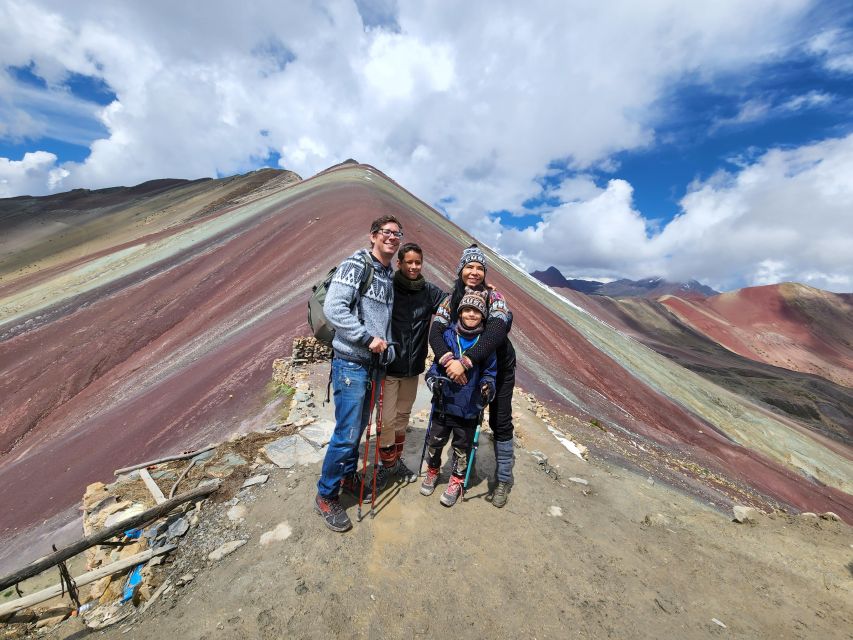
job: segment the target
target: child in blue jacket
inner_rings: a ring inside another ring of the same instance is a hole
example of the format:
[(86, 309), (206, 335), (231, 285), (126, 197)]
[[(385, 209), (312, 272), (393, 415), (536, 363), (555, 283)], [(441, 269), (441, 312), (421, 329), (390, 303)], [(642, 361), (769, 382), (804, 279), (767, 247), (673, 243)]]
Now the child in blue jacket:
[[(453, 465), (449, 483), (440, 500), (442, 504), (449, 507), (455, 504), (460, 494), (466, 473), (469, 454), (473, 445), (473, 438), (480, 413), (494, 397), (497, 366), (496, 356), (494, 352), (487, 358), (483, 367), (475, 365), (466, 372), (467, 382), (463, 386), (447, 379), (443, 365), (434, 362), (426, 374), (426, 382), (434, 394), (432, 420), (426, 457), (428, 469), (420, 489), (421, 494), (428, 496), (434, 492), (439, 473), (442, 451), (452, 432)], [(443, 338), (453, 354), (453, 359), (459, 359), (476, 344), (485, 327), (484, 319), (487, 307), (486, 293), (467, 289), (460, 303), (457, 324), (444, 331)]]

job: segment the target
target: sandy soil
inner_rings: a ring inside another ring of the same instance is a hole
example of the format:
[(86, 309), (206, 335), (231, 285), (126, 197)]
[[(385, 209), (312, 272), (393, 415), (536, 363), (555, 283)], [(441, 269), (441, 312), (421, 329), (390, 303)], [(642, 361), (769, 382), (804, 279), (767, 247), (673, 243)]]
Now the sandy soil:
[[(482, 437), (477, 465), (478, 475), (466, 501), (450, 509), (440, 506), (437, 493), (427, 499), (419, 494), (417, 484), (393, 486), (381, 494), (374, 518), (366, 518), (346, 534), (331, 533), (311, 509), (320, 464), (273, 472), (269, 482), (240, 500), (248, 508), (245, 521), (234, 527), (225, 516), (228, 503), (206, 507), (206, 519), (183, 540), (177, 559), (166, 571), (173, 579), (190, 571), (195, 580), (155, 602), (147, 612), (99, 633), (97, 637), (201, 639), (226, 638), (567, 638), (853, 638), (853, 535), (846, 524), (805, 516), (767, 515), (754, 525), (735, 524), (727, 515), (644, 476), (626, 471), (593, 455), (588, 463), (569, 453), (534, 415), (524, 397), (517, 395), (517, 426), (525, 448), (517, 448), (516, 483), (507, 507), (499, 511), (487, 501), (487, 479), (495, 467), (489, 436)], [(206, 554), (224, 541), (246, 537), (249, 543), (216, 564), (207, 563)], [(426, 422), (416, 419), (404, 452), (408, 463), (417, 464)], [(288, 538), (263, 546), (259, 536), (284, 522), (291, 532)], [(86, 636), (67, 623), (49, 638)], [(546, 454), (551, 473), (530, 454), (535, 449)], [(353, 518), (357, 509), (348, 501), (348, 512)]]

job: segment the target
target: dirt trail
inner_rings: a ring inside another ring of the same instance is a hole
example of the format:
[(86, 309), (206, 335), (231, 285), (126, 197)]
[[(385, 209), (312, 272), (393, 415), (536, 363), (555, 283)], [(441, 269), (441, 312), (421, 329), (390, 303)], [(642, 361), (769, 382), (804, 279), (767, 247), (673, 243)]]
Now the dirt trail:
[[(374, 520), (368, 517), (344, 535), (329, 532), (311, 508), (320, 464), (273, 472), (268, 482), (240, 501), (249, 509), (244, 522), (231, 526), (225, 515), (228, 503), (206, 507), (206, 522), (190, 531), (172, 568), (174, 580), (197, 561), (193, 581), (154, 603), (147, 612), (97, 635), (106, 638), (236, 639), (241, 638), (708, 638), (853, 638), (853, 534), (844, 523), (803, 516), (767, 515), (755, 526), (734, 524), (729, 517), (667, 487), (597, 459), (585, 462), (567, 451), (528, 408), (527, 400), (517, 393), (517, 423), (525, 448), (516, 448), (516, 485), (504, 510), (495, 509), (485, 498), (494, 463), (489, 434), (482, 437), (477, 464), (478, 476), (465, 501), (448, 510), (439, 504), (439, 494), (447, 480), (446, 466), (438, 492), (427, 499), (418, 493), (418, 484), (392, 486), (380, 495)], [(426, 421), (414, 419), (404, 456), (414, 467), (420, 455)], [(202, 560), (210, 549), (241, 536), (249, 543), (215, 564)], [(262, 547), (259, 536), (286, 521), (292, 533), (285, 539)], [(555, 471), (548, 474), (529, 452), (542, 451)], [(84, 630), (69, 636), (70, 626), (49, 637), (84, 637)], [(351, 500), (343, 502), (354, 520), (356, 509)], [(415, 411), (424, 406), (424, 388)]]

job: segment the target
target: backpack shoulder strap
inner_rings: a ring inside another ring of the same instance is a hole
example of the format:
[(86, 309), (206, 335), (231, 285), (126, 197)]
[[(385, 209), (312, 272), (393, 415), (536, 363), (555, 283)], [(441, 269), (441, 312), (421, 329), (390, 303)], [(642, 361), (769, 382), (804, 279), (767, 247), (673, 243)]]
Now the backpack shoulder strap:
[(374, 270), (373, 261), (367, 251), (363, 251), (361, 257), (365, 264), (365, 268), (363, 272), (359, 289), (359, 293), (362, 297), (371, 286), (374, 275)]
[(373, 261), (369, 254), (366, 250), (362, 250), (360, 255), (365, 264), (365, 268), (362, 273), (360, 285), (355, 299), (353, 303), (353, 307), (357, 312), (358, 321), (363, 324), (364, 320), (361, 305), (361, 299), (371, 286), (374, 275), (374, 270)]

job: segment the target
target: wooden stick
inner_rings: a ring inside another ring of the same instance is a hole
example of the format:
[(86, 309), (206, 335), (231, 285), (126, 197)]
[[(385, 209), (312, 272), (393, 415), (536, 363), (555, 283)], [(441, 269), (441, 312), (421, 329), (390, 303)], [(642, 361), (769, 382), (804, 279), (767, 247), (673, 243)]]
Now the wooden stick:
[(165, 502), (166, 498), (146, 468), (139, 469), (140, 476), (153, 497), (157, 505), (161, 504)]
[(123, 531), (134, 528), (166, 515), (179, 505), (208, 495), (218, 489), (221, 483), (218, 479), (205, 483), (193, 490), (179, 495), (174, 498), (103, 530), (94, 533), (72, 544), (30, 564), (22, 569), (0, 578), (0, 592), (57, 564)]
[(181, 460), (193, 457), (217, 447), (217, 444), (211, 444), (204, 448), (191, 452), (167, 456), (154, 460), (137, 464), (114, 471), (114, 475), (117, 476), (139, 469), (148, 467), (166, 462), (177, 460)]
[(155, 591), (151, 596), (151, 597), (143, 606), (140, 611), (140, 613), (144, 613), (153, 603), (168, 587), (171, 584), (170, 579), (166, 579)]
[[(74, 579), (77, 586), (82, 586), (147, 561), (151, 558), (171, 551), (178, 546), (173, 544), (154, 549), (150, 549), (86, 573)], [(0, 617), (33, 606), (62, 594), (62, 584), (58, 584), (13, 601), (0, 605)]]
[(183, 471), (177, 479), (173, 485), (171, 489), (169, 494), (169, 498), (172, 498), (178, 486), (194, 465), (196, 461), (191, 460), (189, 464)]

